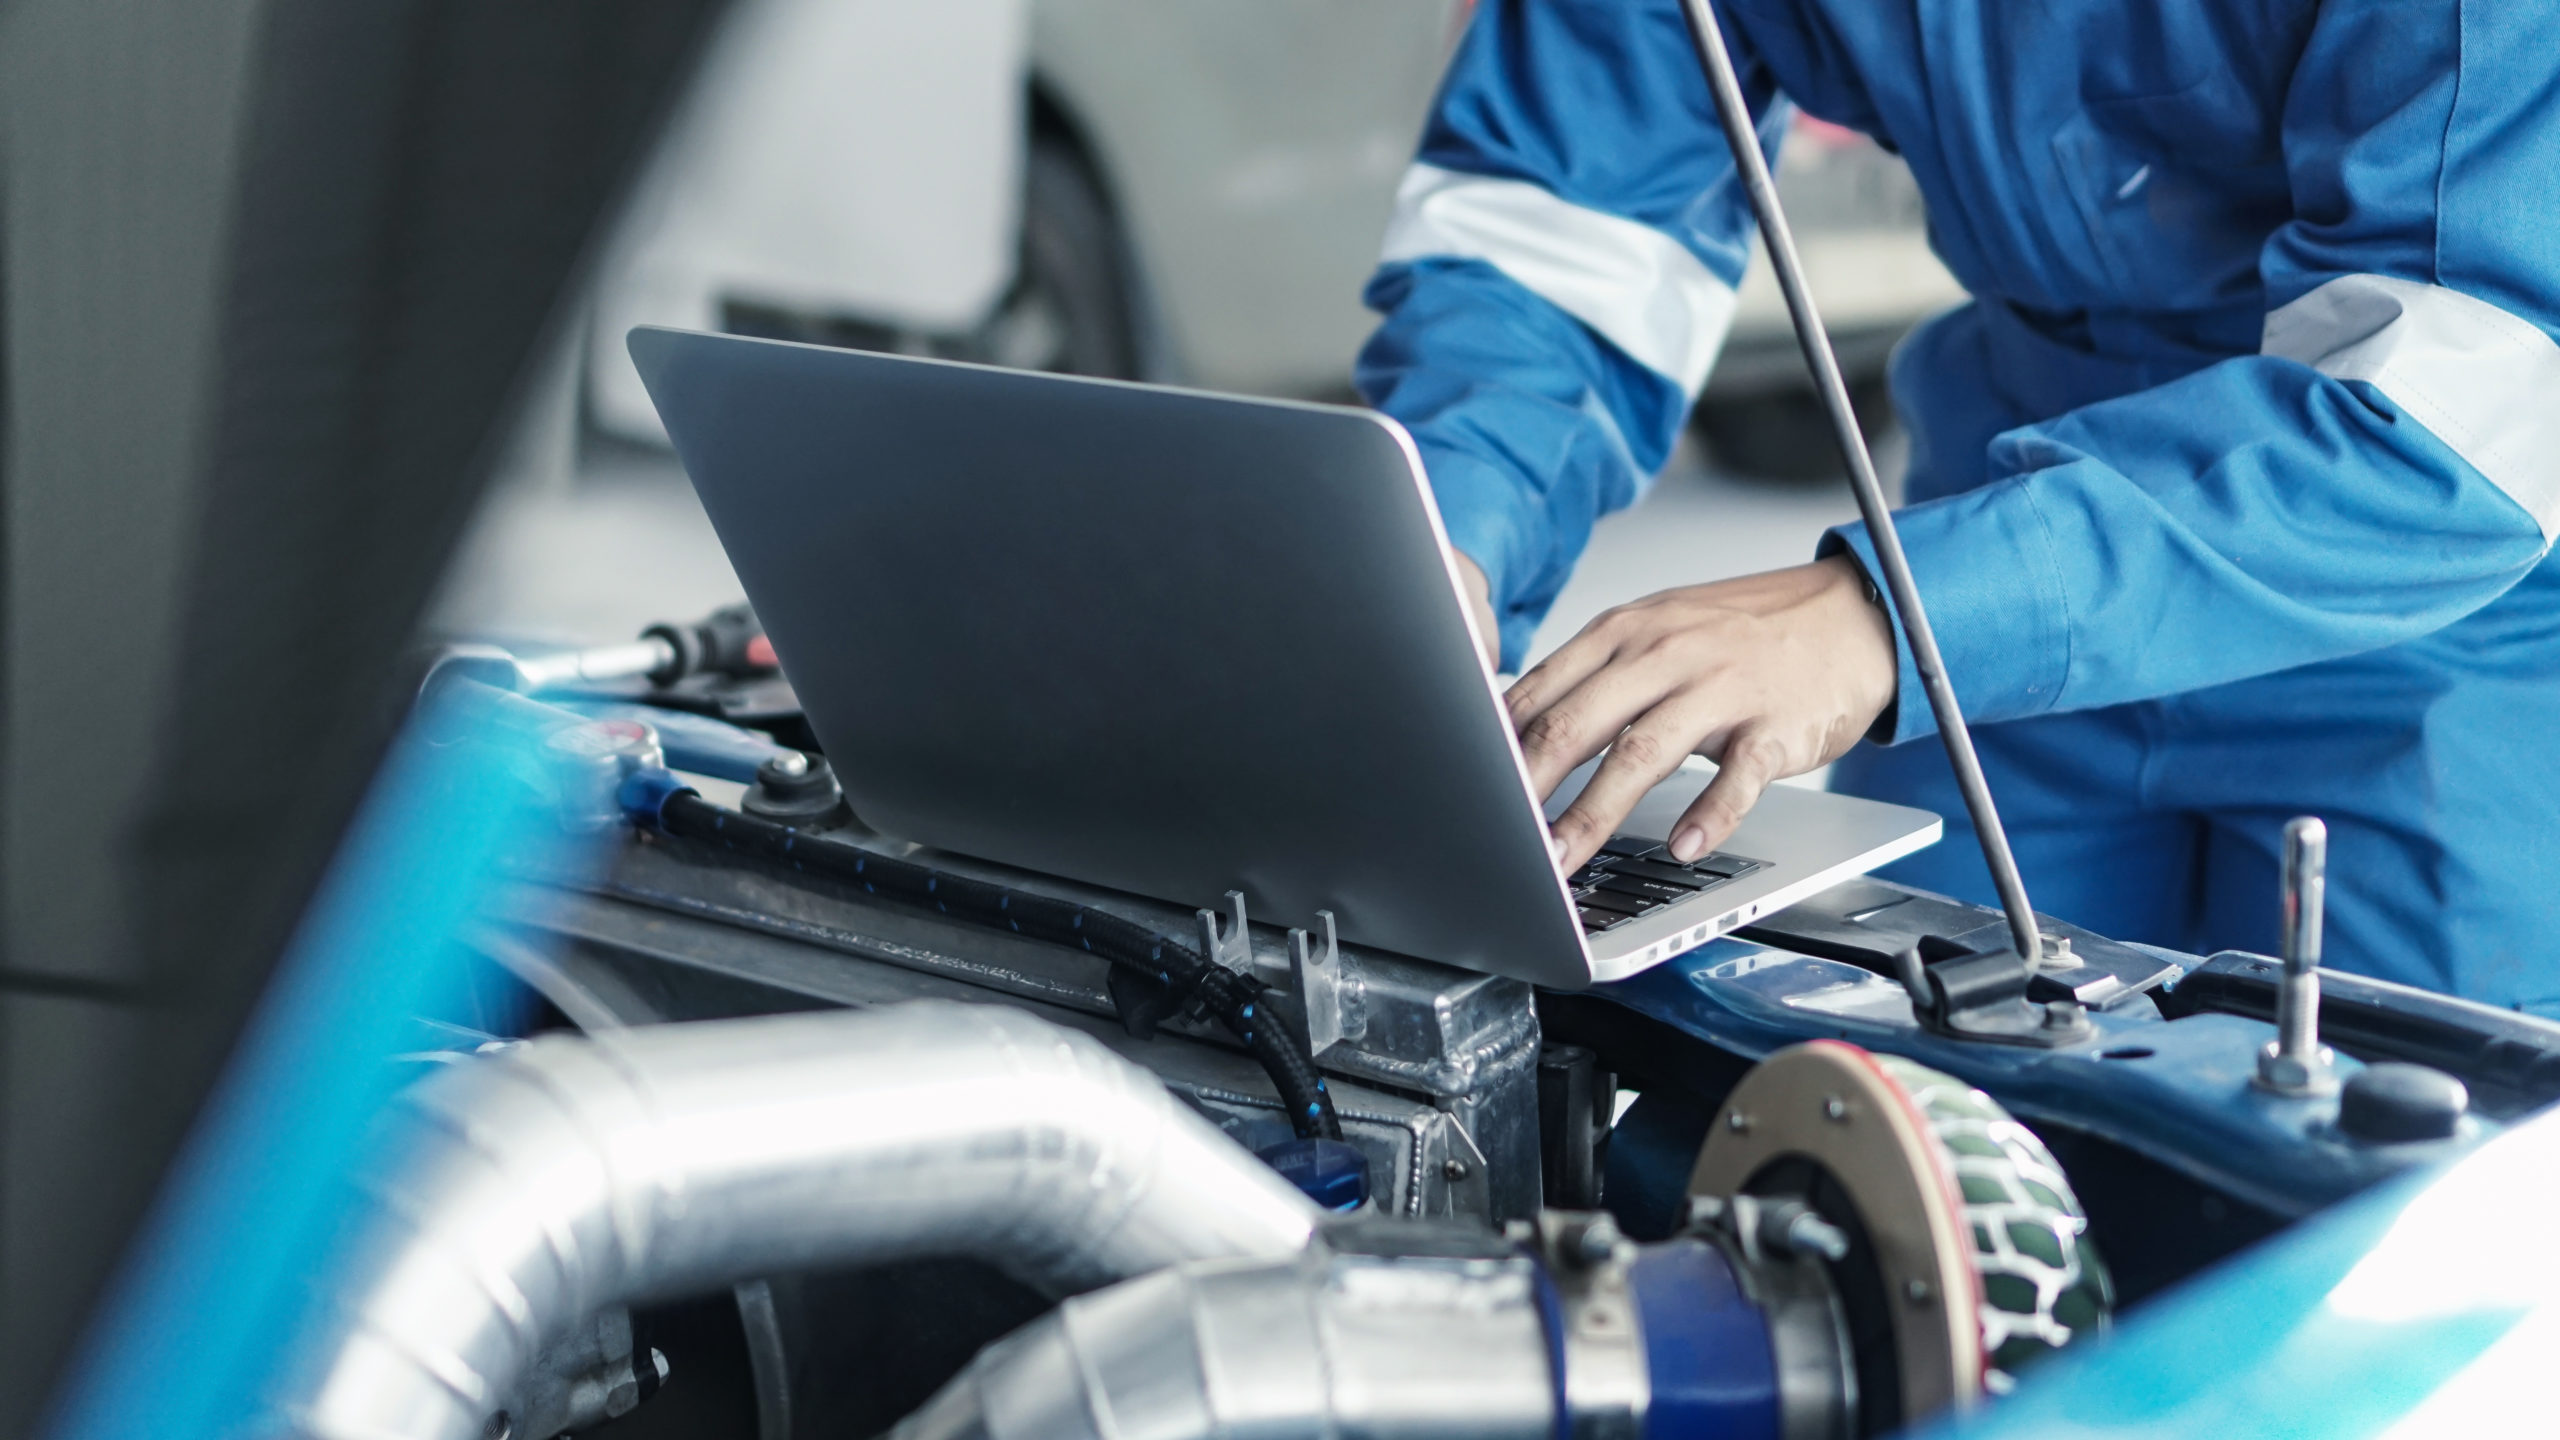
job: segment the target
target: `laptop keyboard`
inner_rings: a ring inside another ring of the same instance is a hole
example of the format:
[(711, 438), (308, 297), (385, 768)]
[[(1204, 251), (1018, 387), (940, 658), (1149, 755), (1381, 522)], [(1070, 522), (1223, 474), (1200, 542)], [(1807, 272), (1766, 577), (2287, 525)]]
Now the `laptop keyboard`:
[(1585, 933), (1597, 934), (1665, 906), (1717, 888), (1765, 867), (1767, 862), (1718, 852), (1706, 854), (1685, 865), (1673, 859), (1665, 847), (1652, 841), (1622, 836), (1609, 839), (1587, 865), (1567, 879)]

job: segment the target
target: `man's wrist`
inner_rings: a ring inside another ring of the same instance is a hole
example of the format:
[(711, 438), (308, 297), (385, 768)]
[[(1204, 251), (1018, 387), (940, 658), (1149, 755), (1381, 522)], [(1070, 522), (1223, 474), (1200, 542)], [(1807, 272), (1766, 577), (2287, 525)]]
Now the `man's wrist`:
[(1466, 553), (1453, 548), (1450, 552), (1471, 622), (1479, 632), (1479, 646), (1488, 667), (1498, 673), (1500, 666), (1501, 639), (1497, 617), (1491, 603), (1489, 581), (1481, 567)]
[(1887, 743), (1894, 729), (1898, 701), (1900, 650), (1891, 608), (1855, 550), (1844, 550), (1822, 558), (1815, 563), (1835, 568), (1854, 588), (1873, 627), (1871, 632), (1881, 644), (1880, 658), (1883, 698), (1864, 736), (1875, 743)]

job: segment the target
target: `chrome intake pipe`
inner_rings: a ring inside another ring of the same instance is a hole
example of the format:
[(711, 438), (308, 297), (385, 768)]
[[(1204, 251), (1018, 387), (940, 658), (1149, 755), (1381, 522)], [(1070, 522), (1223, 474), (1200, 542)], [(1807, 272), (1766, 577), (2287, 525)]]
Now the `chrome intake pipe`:
[(1374, 1221), (1329, 1224), (1309, 1246), (1287, 1259), (1190, 1262), (1075, 1298), (995, 1343), (887, 1435), (890, 1440), (1640, 1440), (1650, 1436), (1715, 1436), (1730, 1440), (1848, 1440), (1856, 1410), (1854, 1373), (1815, 1261), (1763, 1254), (1705, 1231), (1641, 1248), (1624, 1240), (1608, 1216), (1550, 1211), (1501, 1235), (1460, 1226)]
[(1321, 1243), (1292, 1260), (1211, 1262), (1172, 1268), (1064, 1302), (1057, 1310), (989, 1346), (939, 1393), (892, 1430), (886, 1440), (1203, 1440), (1244, 1435), (1299, 1440), (1346, 1436), (1385, 1440), (1559, 1440), (1558, 1403), (1535, 1264), (1494, 1247), (1397, 1261), (1337, 1254)]
[(441, 1070), (405, 1093), (299, 1354), (305, 1365), (273, 1399), (269, 1432), (341, 1440), (542, 1440), (519, 1409), (529, 1373), (543, 1350), (611, 1307), (718, 1291), (743, 1280), (795, 1270), (925, 1257), (980, 1258), (1049, 1293), (1071, 1293), (1193, 1259), (1290, 1256), (1305, 1246), (1317, 1214), (1312, 1202), (1169, 1095), (1153, 1076), (1086, 1038), (1012, 1009), (924, 1001), (881, 1009), (652, 1027), (593, 1037), (547, 1037)]

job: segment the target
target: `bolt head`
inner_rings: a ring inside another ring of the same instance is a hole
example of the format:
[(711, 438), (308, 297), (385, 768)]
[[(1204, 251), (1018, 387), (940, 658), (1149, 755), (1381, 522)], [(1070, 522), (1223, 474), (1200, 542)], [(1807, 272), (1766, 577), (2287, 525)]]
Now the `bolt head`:
[(2258, 1053), (2257, 1082), (2261, 1088), (2287, 1096), (2317, 1096), (2334, 1092), (2337, 1088), (2332, 1052), (2324, 1045), (2308, 1058), (2285, 1053), (2278, 1042), (2271, 1041)]
[(2054, 1000), (2046, 1003), (2042, 1024), (2045, 1029), (2057, 1031), (2066, 1031), (2078, 1028), (2085, 1023), (2085, 1009), (2079, 1002), (2072, 1000)]
[(1920, 1279), (1911, 1279), (1904, 1285), (1904, 1297), (1908, 1303), (1915, 1307), (1924, 1307), (1933, 1303), (1935, 1296), (1934, 1288), (1928, 1281)]
[(1442, 1171), (1445, 1178), (1452, 1181), (1460, 1181), (1466, 1179), (1471, 1172), (1469, 1167), (1463, 1160), (1452, 1158), (1443, 1162)]
[(1726, 1127), (1734, 1133), (1748, 1133), (1753, 1127), (1753, 1120), (1747, 1114), (1737, 1111), (1731, 1111), (1726, 1114)]
[(1792, 1219), (1785, 1233), (1786, 1246), (1795, 1254), (1815, 1256), (1836, 1263), (1846, 1258), (1850, 1248), (1847, 1235), (1818, 1214), (1808, 1210)]
[(1822, 1106), (1824, 1117), (1834, 1122), (1845, 1122), (1849, 1116), (1849, 1106), (1843, 1098), (1836, 1096), (1825, 1097)]

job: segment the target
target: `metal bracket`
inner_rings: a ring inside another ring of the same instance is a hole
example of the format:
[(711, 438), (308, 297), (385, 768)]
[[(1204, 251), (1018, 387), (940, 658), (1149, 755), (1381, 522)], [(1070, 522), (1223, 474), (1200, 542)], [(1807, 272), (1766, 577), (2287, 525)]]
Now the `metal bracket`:
[(1197, 911), (1204, 959), (1248, 978), (1254, 974), (1253, 956), (1245, 896), (1240, 890), (1228, 890), (1223, 897), (1231, 913), (1231, 921), (1222, 929), (1217, 912), (1206, 907)]
[[(1754, 923), (1740, 932), (1743, 938), (1804, 954), (1858, 965), (1890, 978), (1898, 978), (1897, 955), (1927, 935), (1942, 936), (1975, 951), (2012, 947), (2012, 931), (1997, 912), (1868, 877), (1846, 881)], [(2072, 999), (2093, 1010), (2109, 1009), (2179, 978), (2181, 968), (2159, 956), (2040, 916), (2040, 956), (2030, 982), (2030, 1000)]]
[(1293, 928), (1288, 932), (1291, 978), (1302, 1009), (1311, 1056), (1320, 1056), (1346, 1036), (1336, 919), (1330, 910), (1317, 911), (1322, 934), (1321, 948), (1316, 947), (1308, 930)]
[(1958, 942), (1930, 935), (1897, 956), (1897, 968), (1921, 1028), (1956, 1039), (2050, 1049), (2088, 1037), (2093, 1028), (2084, 1006), (2068, 999), (2036, 1003), (2027, 998), (2035, 976), (2032, 967), (2009, 949), (1974, 950)]
[(1456, 1218), (1489, 1221), (1493, 1215), (1488, 1161), (1459, 1115), (1443, 1104), (1426, 1116), (1417, 1114), (1411, 1123), (1415, 1147), (1415, 1171), (1406, 1209), (1408, 1218)]

